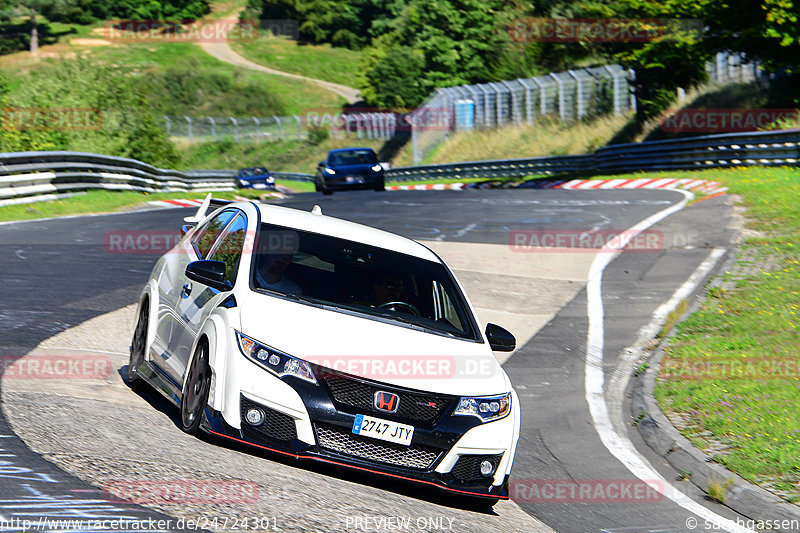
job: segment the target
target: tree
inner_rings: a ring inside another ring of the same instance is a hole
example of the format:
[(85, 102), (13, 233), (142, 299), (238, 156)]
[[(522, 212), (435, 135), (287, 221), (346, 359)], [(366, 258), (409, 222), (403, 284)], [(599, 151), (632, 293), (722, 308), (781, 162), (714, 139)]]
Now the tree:
[(2, 4), (3, 8), (2, 11), (7, 15), (25, 16), (29, 18), (30, 31), (29, 36), (29, 49), (32, 54), (38, 53), (39, 43), (39, 35), (37, 17), (45, 11), (56, 13), (67, 10), (74, 0), (23, 0), (7, 1)]

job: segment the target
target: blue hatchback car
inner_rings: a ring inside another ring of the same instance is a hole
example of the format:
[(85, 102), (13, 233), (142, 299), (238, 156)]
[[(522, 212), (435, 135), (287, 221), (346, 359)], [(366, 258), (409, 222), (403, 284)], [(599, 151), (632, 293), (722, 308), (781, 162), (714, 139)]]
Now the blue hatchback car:
[(344, 148), (332, 150), (328, 153), (327, 158), (318, 165), (315, 178), (315, 188), (325, 194), (331, 194), (335, 190), (366, 189), (373, 189), (377, 191), (385, 191), (384, 167), (380, 164), (374, 151), (370, 148)]
[(249, 168), (243, 168), (238, 171), (236, 178), (238, 186), (242, 188), (264, 189), (273, 190), (275, 189), (275, 181), (274, 177), (270, 175), (269, 171), (264, 167), (253, 167)]

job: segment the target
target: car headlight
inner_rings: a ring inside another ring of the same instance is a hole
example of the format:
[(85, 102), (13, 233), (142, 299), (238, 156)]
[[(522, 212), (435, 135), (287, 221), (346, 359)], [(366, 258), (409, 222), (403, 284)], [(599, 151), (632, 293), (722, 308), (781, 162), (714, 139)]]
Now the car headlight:
[(464, 397), (460, 398), (459, 404), (454, 413), (456, 415), (475, 416), (485, 422), (493, 421), (503, 418), (509, 414), (511, 407), (511, 392), (503, 395), (484, 397)]
[(335, 175), (335, 170), (328, 167), (324, 167), (324, 172), (331, 175)]
[(377, 164), (371, 167), (371, 169), (375, 172), (379, 172), (384, 168), (379, 164)]
[(249, 181), (244, 179), (240, 179), (239, 181), (240, 185), (244, 186), (249, 185)]
[(239, 347), (242, 353), (247, 357), (275, 375), (281, 378), (288, 375), (307, 381), (316, 385), (317, 381), (309, 363), (269, 347), (237, 331), (236, 334)]

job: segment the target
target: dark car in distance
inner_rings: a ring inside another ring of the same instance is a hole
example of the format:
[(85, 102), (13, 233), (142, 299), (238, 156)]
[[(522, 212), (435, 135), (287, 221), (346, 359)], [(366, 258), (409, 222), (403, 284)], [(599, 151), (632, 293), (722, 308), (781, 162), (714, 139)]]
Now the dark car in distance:
[(385, 190), (384, 168), (380, 163), (374, 151), (370, 148), (344, 148), (330, 151), (325, 160), (319, 163), (317, 169), (315, 177), (315, 189), (326, 194), (332, 194), (333, 190), (372, 189), (379, 191)]
[(269, 171), (264, 167), (253, 167), (249, 168), (243, 168), (239, 170), (236, 177), (237, 185), (241, 188), (266, 189), (271, 190), (275, 190), (275, 181), (274, 177), (270, 175)]

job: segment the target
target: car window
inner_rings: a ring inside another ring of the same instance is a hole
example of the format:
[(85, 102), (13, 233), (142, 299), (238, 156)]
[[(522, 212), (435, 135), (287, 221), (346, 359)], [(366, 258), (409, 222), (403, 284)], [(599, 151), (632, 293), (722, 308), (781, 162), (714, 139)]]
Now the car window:
[(216, 241), (220, 233), (226, 226), (237, 212), (233, 210), (224, 210), (202, 226), (192, 240), (193, 245), (197, 254), (200, 259), (205, 259), (208, 253), (211, 249)]
[(463, 296), (452, 277), (442, 264), (386, 249), (310, 232), (292, 230), (264, 223), (260, 226), (252, 279), (254, 288), (279, 293), (301, 295), (306, 300), (344, 311), (350, 311), (381, 319), (419, 326), (435, 333), (465, 338), (476, 339), (475, 328)]
[(330, 162), (333, 165), (348, 165), (369, 164), (373, 164), (377, 163), (377, 158), (372, 150), (350, 150), (346, 151), (336, 152), (331, 155)]
[(445, 321), (457, 329), (463, 329), (458, 311), (444, 285), (434, 279), (432, 286), (432, 295), (434, 303), (434, 318), (438, 321)]
[(212, 260), (222, 261), (226, 266), (226, 271), (225, 280), (230, 282), (232, 286), (235, 284), (239, 265), (241, 258), (245, 240), (247, 225), (247, 219), (243, 214), (239, 214), (228, 227), (209, 257)]

